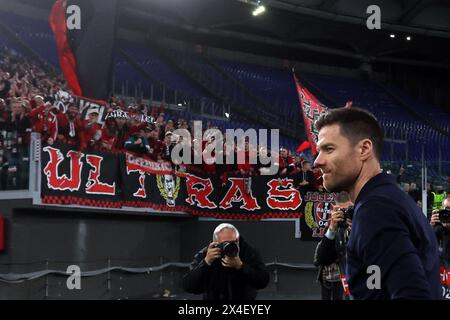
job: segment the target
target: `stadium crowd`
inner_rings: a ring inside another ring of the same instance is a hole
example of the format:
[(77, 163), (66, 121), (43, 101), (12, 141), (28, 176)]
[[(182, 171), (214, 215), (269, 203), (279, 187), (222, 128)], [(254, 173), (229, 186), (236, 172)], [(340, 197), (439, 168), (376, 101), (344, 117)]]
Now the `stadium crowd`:
[[(0, 55), (0, 144), (1, 189), (15, 189), (26, 186), (28, 171), (28, 149), (31, 131), (40, 133), (42, 141), (50, 145), (61, 143), (70, 144), (82, 151), (89, 147), (112, 152), (122, 152), (126, 150), (148, 157), (155, 161), (171, 161), (171, 152), (176, 144), (187, 144), (191, 149), (193, 158), (198, 149), (194, 148), (195, 142), (192, 122), (175, 116), (162, 105), (148, 105), (140, 101), (128, 101), (112, 96), (108, 103), (104, 121), (99, 121), (99, 112), (94, 110), (82, 117), (77, 103), (70, 99), (64, 107), (57, 103), (57, 96), (69, 92), (65, 81), (62, 76), (52, 71), (47, 71), (32, 61), (7, 50), (1, 50)], [(211, 135), (201, 142), (204, 163), (198, 165), (173, 165), (174, 170), (186, 170), (220, 176), (224, 181), (229, 175), (250, 176), (261, 174), (268, 167), (259, 162), (255, 164), (250, 163), (250, 158), (262, 153), (268, 157), (273, 151), (253, 145), (246, 140), (244, 146), (234, 143), (234, 150), (226, 150), (226, 140), (215, 141), (215, 136)], [(310, 161), (282, 147), (274, 157), (278, 166), (279, 177), (292, 177), (297, 187), (304, 190), (323, 190), (319, 170), (312, 170)], [(245, 162), (238, 164), (216, 164), (216, 153), (206, 158), (204, 151), (206, 147), (214, 143), (223, 143), (223, 158), (230, 152), (234, 152), (234, 159), (244, 156)], [(174, 129), (185, 129), (189, 131), (192, 138), (189, 142), (181, 136), (174, 133)], [(209, 122), (202, 127), (203, 133), (208, 129), (217, 129), (224, 134), (224, 128), (213, 127)], [(143, 121), (142, 116), (153, 121)], [(24, 177), (17, 177), (17, 171)]]
[[(28, 148), (31, 131), (40, 133), (42, 141), (50, 145), (61, 143), (70, 144), (82, 151), (89, 147), (111, 152), (122, 152), (126, 150), (148, 157), (155, 161), (171, 161), (171, 150), (178, 144), (187, 144), (191, 151), (192, 163), (196, 153), (193, 120), (188, 121), (175, 115), (163, 105), (149, 105), (139, 100), (128, 101), (112, 96), (107, 105), (106, 115), (103, 120), (99, 119), (99, 112), (93, 109), (82, 118), (77, 102), (69, 99), (63, 108), (58, 102), (58, 96), (66, 94), (70, 91), (62, 75), (50, 70), (45, 70), (32, 60), (16, 54), (9, 49), (1, 49), (0, 54), (0, 190), (25, 188), (28, 180), (29, 152)], [(217, 142), (214, 135), (209, 135), (201, 144), (203, 160), (202, 164), (193, 165), (187, 164), (173, 165), (174, 170), (195, 172), (220, 177), (224, 182), (228, 176), (252, 176), (262, 174), (269, 165), (260, 163), (260, 156), (256, 164), (250, 163), (250, 158), (260, 155), (270, 156), (271, 150), (253, 145), (247, 139), (242, 147), (235, 141), (234, 150), (227, 150), (225, 138)], [(274, 155), (279, 177), (291, 177), (298, 189), (308, 191), (323, 191), (321, 172), (316, 168), (312, 168), (310, 161), (299, 154), (282, 147)], [(421, 194), (417, 187), (417, 177), (411, 177), (402, 166), (398, 173), (397, 182), (421, 207)], [(216, 163), (217, 156), (225, 159), (229, 152), (234, 152), (234, 160), (243, 155), (245, 162), (240, 164)], [(205, 150), (208, 145), (222, 143), (224, 154), (212, 154), (207, 158)], [(428, 188), (428, 205), (430, 209), (434, 206), (434, 195), (442, 191), (440, 185), (435, 188), (431, 184)], [(181, 136), (173, 132), (177, 129), (187, 129), (192, 138), (189, 142)], [(208, 122), (202, 128), (202, 135), (209, 129), (216, 129), (224, 133), (224, 128), (215, 127)], [(150, 122), (142, 119), (153, 119)]]

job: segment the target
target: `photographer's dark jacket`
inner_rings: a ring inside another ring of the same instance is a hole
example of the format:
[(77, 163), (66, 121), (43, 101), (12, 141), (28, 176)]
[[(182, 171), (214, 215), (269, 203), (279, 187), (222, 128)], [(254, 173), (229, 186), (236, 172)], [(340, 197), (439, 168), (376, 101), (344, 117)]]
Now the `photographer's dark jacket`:
[[(355, 211), (353, 219), (351, 236), (347, 246), (347, 266), (346, 270), (350, 292), (355, 299), (439, 299), (441, 295), (438, 250), (436, 237), (428, 221), (411, 197), (398, 187), (394, 177), (386, 174), (380, 173), (368, 181), (361, 190), (355, 202)], [(367, 283), (374, 283), (373, 278), (374, 272), (367, 268), (373, 266), (378, 266), (381, 274), (381, 289), (369, 289)]]
[(215, 260), (209, 267), (204, 260), (207, 250), (207, 246), (196, 254), (192, 263), (190, 272), (183, 277), (183, 286), (184, 290), (190, 293), (197, 294), (203, 293), (203, 300), (252, 300), (256, 298), (257, 292), (256, 290), (265, 288), (269, 281), (269, 273), (258, 252), (244, 241), (240, 236), (239, 243), (240, 251), (239, 255), (243, 265), (240, 270), (222, 267), (220, 259)]
[(439, 244), (442, 250), (440, 254), (441, 259), (445, 262), (446, 266), (450, 266), (450, 231), (442, 226), (441, 224), (438, 224), (433, 227), (433, 231), (434, 231)]
[[(338, 240), (344, 237), (343, 233), (340, 237), (337, 232), (335, 237), (335, 238), (331, 240), (325, 236), (321, 240), (317, 245), (314, 255), (314, 260), (313, 262), (315, 266), (319, 267), (319, 271), (317, 277), (317, 281), (321, 283), (323, 282), (323, 270), (325, 266), (329, 266), (333, 263), (338, 263), (341, 273), (344, 273), (343, 267), (345, 264), (345, 244), (341, 245), (341, 249), (337, 244)], [(345, 232), (345, 230), (339, 230), (338, 232)], [(337, 254), (340, 250), (343, 254)]]

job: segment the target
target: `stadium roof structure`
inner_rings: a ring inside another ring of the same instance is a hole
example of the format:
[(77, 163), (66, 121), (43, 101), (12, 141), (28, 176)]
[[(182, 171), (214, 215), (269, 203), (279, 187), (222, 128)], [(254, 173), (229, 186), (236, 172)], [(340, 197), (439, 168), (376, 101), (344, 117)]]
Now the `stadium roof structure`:
[[(129, 28), (147, 33), (151, 36), (163, 35), (179, 39), (207, 45), (285, 58), (322, 63), (330, 59), (333, 64), (352, 65), (356, 66), (362, 62), (401, 64), (450, 69), (450, 0), (260, 0), (118, 0), (118, 24), (124, 28)], [(365, 24), (370, 15), (366, 9), (371, 5), (379, 5), (381, 16), (381, 30), (369, 30)], [(54, 0), (20, 0), (21, 2), (37, 6), (51, 6)], [(255, 17), (251, 13), (259, 3), (266, 7), (265, 13)]]

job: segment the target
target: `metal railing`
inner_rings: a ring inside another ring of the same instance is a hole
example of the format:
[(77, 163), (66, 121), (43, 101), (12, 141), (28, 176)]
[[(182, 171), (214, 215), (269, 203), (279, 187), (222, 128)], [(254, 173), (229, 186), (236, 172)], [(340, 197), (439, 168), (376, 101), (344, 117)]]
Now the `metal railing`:
[(0, 151), (2, 162), (0, 173), (1, 178), (0, 199), (17, 199), (32, 198), (40, 194), (40, 171), (41, 143), (40, 134), (36, 133), (31, 133), (30, 138), (30, 144), (26, 144), (18, 143), (18, 136), (13, 133), (8, 133), (2, 132), (2, 147)]

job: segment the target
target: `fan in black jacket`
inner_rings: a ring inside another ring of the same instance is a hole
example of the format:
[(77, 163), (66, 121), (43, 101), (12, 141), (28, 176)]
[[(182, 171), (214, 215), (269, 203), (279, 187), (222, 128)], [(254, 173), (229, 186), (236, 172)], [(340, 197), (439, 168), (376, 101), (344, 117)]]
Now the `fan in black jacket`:
[[(203, 294), (203, 300), (254, 300), (257, 294), (257, 290), (265, 288), (269, 281), (269, 274), (258, 252), (248, 244), (240, 237), (236, 229), (236, 238), (239, 244), (239, 257), (242, 263), (239, 269), (227, 267), (226, 268), (220, 258), (215, 260), (209, 265), (205, 260), (209, 246), (202, 249), (195, 256), (190, 268), (190, 272), (185, 275), (183, 279), (183, 287), (187, 292), (197, 294)], [(213, 241), (221, 242), (219, 238)], [(231, 226), (228, 224), (221, 224), (226, 225)]]

